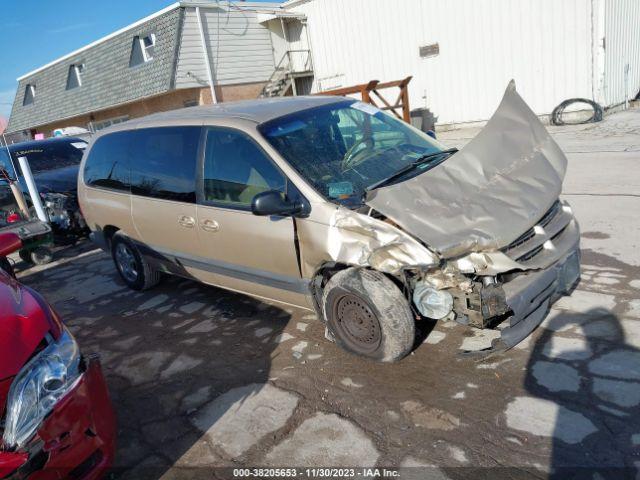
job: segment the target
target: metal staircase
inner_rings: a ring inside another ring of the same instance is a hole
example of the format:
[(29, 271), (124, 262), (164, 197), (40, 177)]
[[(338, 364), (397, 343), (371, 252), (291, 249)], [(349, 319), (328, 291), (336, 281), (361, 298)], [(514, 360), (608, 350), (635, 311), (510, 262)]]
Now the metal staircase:
[(276, 66), (272, 74), (260, 93), (260, 98), (266, 98), (280, 96), (284, 96), (290, 93), (296, 95), (296, 91), (295, 78), (312, 75), (311, 58), (309, 50), (288, 50), (284, 54)]
[(282, 96), (286, 95), (290, 89), (292, 84), (292, 79), (289, 75), (288, 71), (280, 68), (276, 68), (267, 83), (263, 88), (260, 96), (263, 98), (269, 97)]

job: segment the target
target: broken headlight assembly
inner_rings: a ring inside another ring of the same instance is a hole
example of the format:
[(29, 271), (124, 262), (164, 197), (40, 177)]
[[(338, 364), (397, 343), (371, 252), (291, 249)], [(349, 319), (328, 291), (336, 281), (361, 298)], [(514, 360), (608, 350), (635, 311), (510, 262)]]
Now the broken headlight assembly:
[(21, 447), (32, 437), (45, 417), (49, 414), (60, 399), (73, 388), (76, 382), (80, 377), (80, 354), (78, 346), (75, 340), (68, 330), (64, 329), (59, 338), (51, 343), (28, 362), (21, 370), (15, 378), (8, 394), (6, 421), (3, 437), (3, 442), (6, 448), (16, 448)]
[(413, 302), (420, 313), (425, 317), (438, 320), (447, 316), (453, 309), (453, 297), (447, 290), (439, 290), (424, 281), (417, 282), (413, 292)]

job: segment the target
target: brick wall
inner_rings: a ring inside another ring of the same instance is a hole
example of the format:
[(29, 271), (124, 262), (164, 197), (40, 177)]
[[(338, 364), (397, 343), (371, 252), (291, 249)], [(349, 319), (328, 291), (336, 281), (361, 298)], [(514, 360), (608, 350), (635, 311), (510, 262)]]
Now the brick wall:
[[(196, 101), (200, 105), (211, 104), (211, 93), (209, 87), (205, 88), (195, 88), (175, 90), (163, 94), (100, 111), (46, 124), (37, 128), (37, 133), (44, 133), (47, 137), (52, 135), (53, 130), (72, 126), (88, 128), (90, 122), (97, 122), (127, 115), (131, 119), (145, 116), (153, 113), (183, 108), (186, 102)], [(216, 87), (216, 94), (219, 101), (231, 101), (257, 98), (263, 87), (264, 82), (250, 84), (230, 85)]]
[[(242, 100), (254, 99), (258, 98), (266, 82), (258, 82), (256, 83), (248, 83), (232, 85), (219, 85), (215, 87), (216, 95), (218, 102), (226, 102)], [(203, 88), (201, 91), (200, 105), (211, 104), (212, 100), (210, 88)]]

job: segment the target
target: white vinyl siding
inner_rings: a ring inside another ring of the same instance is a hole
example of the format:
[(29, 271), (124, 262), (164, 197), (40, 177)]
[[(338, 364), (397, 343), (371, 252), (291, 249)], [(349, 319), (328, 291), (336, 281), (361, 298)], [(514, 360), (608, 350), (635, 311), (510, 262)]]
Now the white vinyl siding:
[[(473, 0), (312, 0), (305, 3), (292, 5), (292, 11), (306, 15), (313, 54), (315, 76), (314, 91), (364, 83), (376, 79), (382, 82), (414, 76), (409, 86), (411, 108), (429, 107), (441, 124), (487, 120), (495, 110), (509, 81), (515, 79), (518, 90), (537, 114), (549, 114), (558, 103), (568, 98), (579, 97), (590, 98), (592, 94), (591, 5), (590, 0), (495, 0), (484, 2)], [(439, 55), (429, 58), (420, 58), (419, 47), (439, 43)], [(390, 100), (395, 99), (396, 92), (389, 92)]]
[(604, 68), (604, 81), (602, 87), (602, 102), (608, 106), (622, 104), (626, 99), (631, 100), (639, 93), (640, 87), (640, 2), (636, 0), (600, 0), (606, 2), (604, 12), (605, 57)]
[[(273, 50), (269, 30), (257, 22), (257, 13), (246, 10), (232, 9), (228, 11), (220, 8), (200, 7), (205, 36), (208, 42), (208, 54), (213, 67), (214, 83), (220, 85), (266, 81), (274, 70)], [(185, 8), (181, 42), (176, 71), (176, 88), (188, 88), (208, 85), (208, 77), (202, 47), (195, 8)]]
[[(306, 15), (314, 60), (314, 91), (348, 86), (376, 79), (384, 82), (413, 76), (409, 88), (411, 108), (428, 107), (440, 124), (459, 123), (487, 120), (495, 110), (509, 80), (515, 79), (518, 90), (537, 115), (549, 114), (562, 100), (579, 97), (596, 100), (605, 107), (621, 104), (637, 95), (640, 89), (640, 0), (401, 0), (308, 0), (284, 4), (290, 11)], [(439, 55), (420, 59), (419, 47), (438, 43)]]

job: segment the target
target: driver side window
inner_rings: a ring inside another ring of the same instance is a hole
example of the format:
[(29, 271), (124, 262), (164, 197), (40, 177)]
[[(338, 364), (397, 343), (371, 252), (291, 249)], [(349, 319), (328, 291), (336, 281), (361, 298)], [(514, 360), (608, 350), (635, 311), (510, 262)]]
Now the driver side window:
[(255, 142), (242, 132), (226, 128), (210, 128), (207, 132), (203, 177), (203, 184), (204, 202), (209, 203), (214, 203), (243, 208), (250, 207), (253, 197), (259, 193), (269, 190), (275, 190), (285, 193), (285, 180), (283, 175)]

